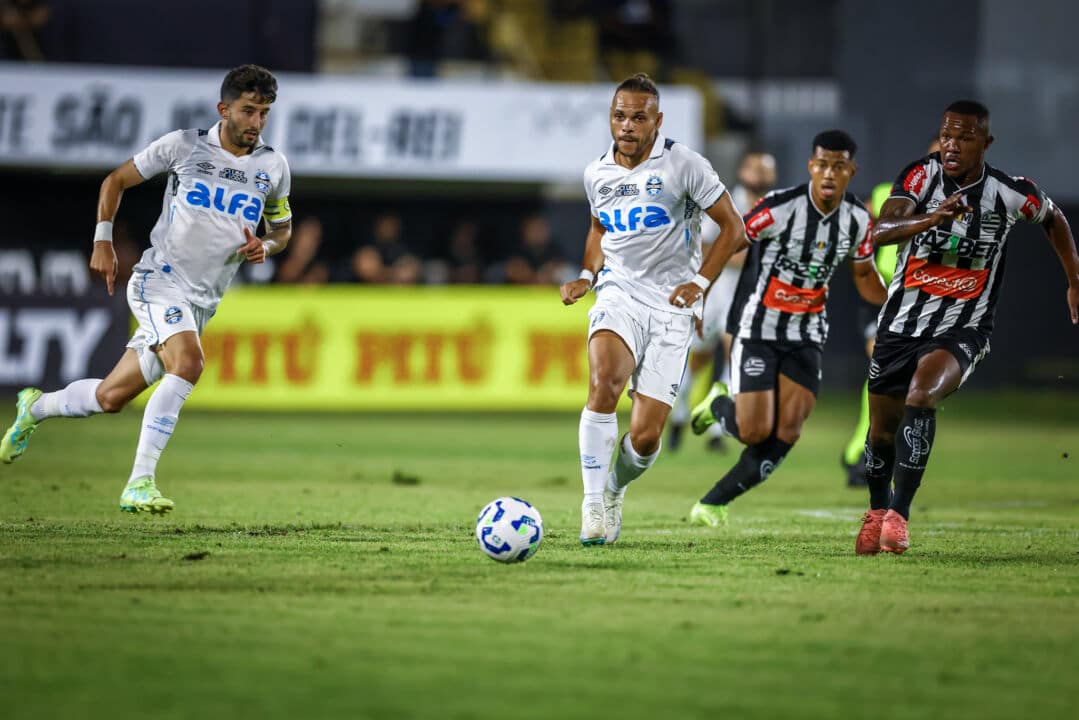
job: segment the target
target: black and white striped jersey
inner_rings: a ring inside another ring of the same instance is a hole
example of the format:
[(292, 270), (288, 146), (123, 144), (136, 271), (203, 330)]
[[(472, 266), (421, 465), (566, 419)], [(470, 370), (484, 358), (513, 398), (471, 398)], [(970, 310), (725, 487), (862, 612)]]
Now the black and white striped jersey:
[(974, 328), (988, 335), (991, 331), (1006, 258), (1005, 239), (1016, 221), (1043, 222), (1052, 209), (1052, 202), (1030, 179), (1010, 176), (986, 164), (979, 180), (962, 187), (943, 173), (939, 152), (910, 164), (897, 178), (890, 196), (909, 199), (915, 203), (914, 214), (930, 213), (952, 194), (962, 191), (965, 202), (974, 211), (915, 236), (899, 248), (896, 269), (878, 319), (879, 330), (911, 337), (934, 337), (956, 328)]
[(871, 261), (873, 256), (870, 234), (872, 223), (868, 210), (849, 192), (835, 209), (825, 215), (813, 202), (809, 183), (794, 187), (770, 192), (744, 216), (750, 247), (743, 268), (729, 324), (732, 333), (741, 339), (825, 343), (828, 330), (825, 308), (828, 283), (838, 265), (849, 257), (859, 261)]

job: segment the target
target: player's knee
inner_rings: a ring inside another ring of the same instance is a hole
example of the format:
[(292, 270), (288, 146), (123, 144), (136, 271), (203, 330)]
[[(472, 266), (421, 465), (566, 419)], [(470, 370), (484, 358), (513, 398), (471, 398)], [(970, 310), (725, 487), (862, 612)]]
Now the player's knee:
[(932, 391), (913, 384), (909, 389), (905, 401), (906, 405), (921, 408), (935, 408), (940, 398)]
[(800, 439), (801, 431), (801, 426), (794, 424), (781, 424), (776, 430), (776, 435), (778, 439), (785, 443), (792, 445), (796, 443)]
[(598, 412), (614, 412), (621, 392), (621, 387), (618, 382), (594, 376), (590, 381), (588, 406)]
[(205, 359), (201, 353), (188, 353), (183, 356), (176, 362), (175, 367), (170, 370), (171, 374), (176, 375), (193, 384), (198, 381), (203, 371)]
[(659, 449), (661, 440), (661, 429), (650, 427), (632, 432), (631, 433), (631, 442), (635, 451), (642, 456), (648, 456), (652, 455)]
[(96, 399), (103, 412), (108, 413), (119, 413), (126, 405), (131, 400), (128, 393), (119, 388), (103, 388), (99, 386), (95, 394)]
[(894, 431), (888, 431), (876, 428), (871, 426), (867, 434), (867, 441), (870, 446), (886, 446), (894, 444), (895, 436)]
[(755, 423), (748, 423), (744, 425), (739, 421), (739, 438), (745, 445), (750, 446), (758, 444), (767, 439), (771, 434), (772, 428)]

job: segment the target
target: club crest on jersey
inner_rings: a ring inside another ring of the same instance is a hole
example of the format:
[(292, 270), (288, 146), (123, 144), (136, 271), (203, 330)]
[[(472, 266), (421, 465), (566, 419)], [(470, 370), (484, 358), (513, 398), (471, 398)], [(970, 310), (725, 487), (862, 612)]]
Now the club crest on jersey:
[(244, 218), (252, 222), (258, 222), (262, 213), (263, 205), (260, 198), (243, 192), (230, 192), (229, 188), (222, 186), (209, 186), (201, 182), (196, 182), (193, 189), (186, 194), (185, 199), (189, 205), (211, 209), (230, 215), (241, 213)]
[(981, 214), (981, 230), (985, 233), (996, 235), (999, 230), (1002, 223), (1002, 219), (1000, 215), (992, 211), (986, 211)]
[(236, 182), (247, 183), (245, 171), (232, 168), (226, 167), (219, 172), (220, 178)]
[(171, 325), (179, 323), (181, 321), (183, 314), (181, 309), (177, 306), (172, 306), (166, 309), (164, 317), (166, 323)]
[(637, 205), (626, 209), (616, 207), (612, 212), (600, 211), (599, 220), (609, 233), (628, 232), (634, 232), (642, 226), (646, 228), (654, 228), (672, 223), (667, 211), (664, 207), (656, 205)]
[(254, 183), (257, 190), (263, 192), (269, 192), (270, 188), (270, 179), (268, 173), (261, 169), (258, 169), (254, 177), (255, 182)]
[(615, 194), (616, 197), (639, 196), (639, 187), (635, 184), (624, 184), (617, 187)]
[(663, 187), (663, 183), (661, 178), (657, 176), (652, 176), (647, 180), (646, 187), (646, 191), (649, 196), (658, 196), (662, 191)]

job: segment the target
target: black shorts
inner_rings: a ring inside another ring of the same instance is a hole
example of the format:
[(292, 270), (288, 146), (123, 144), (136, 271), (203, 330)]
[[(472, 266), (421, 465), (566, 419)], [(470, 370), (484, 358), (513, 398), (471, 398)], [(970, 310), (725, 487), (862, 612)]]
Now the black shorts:
[(977, 365), (990, 351), (989, 339), (985, 334), (973, 328), (959, 328), (950, 330), (939, 336), (928, 338), (911, 337), (883, 331), (878, 334), (869, 369), (868, 389), (870, 393), (893, 396), (905, 396), (920, 358), (938, 349), (945, 350), (954, 356), (958, 362), (962, 373), (961, 384), (967, 380)]
[(819, 344), (810, 342), (768, 341), (736, 338), (731, 351), (732, 394), (771, 390), (777, 387), (779, 374), (783, 375), (817, 395), (820, 386), (822, 349)]

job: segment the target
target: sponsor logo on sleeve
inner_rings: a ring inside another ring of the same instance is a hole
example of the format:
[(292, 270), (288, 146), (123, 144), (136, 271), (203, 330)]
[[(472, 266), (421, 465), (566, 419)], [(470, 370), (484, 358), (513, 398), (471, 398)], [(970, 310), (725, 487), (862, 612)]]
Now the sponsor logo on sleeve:
[(1033, 195), (1028, 195), (1025, 202), (1021, 208), (1021, 213), (1028, 220), (1032, 220), (1037, 215), (1041, 208), (1041, 202)]
[(775, 223), (774, 219), (768, 207), (764, 207), (753, 215), (746, 224), (747, 235), (753, 239), (757, 239), (758, 235), (765, 229)]
[(903, 186), (904, 190), (912, 195), (916, 196), (920, 194), (925, 184), (927, 177), (927, 173), (923, 165), (918, 165), (910, 171), (904, 181)]
[(874, 252), (874, 248), (872, 240), (872, 234), (873, 224), (871, 219), (867, 225), (865, 236), (861, 240), (856, 251), (856, 257), (860, 259), (872, 256)]

